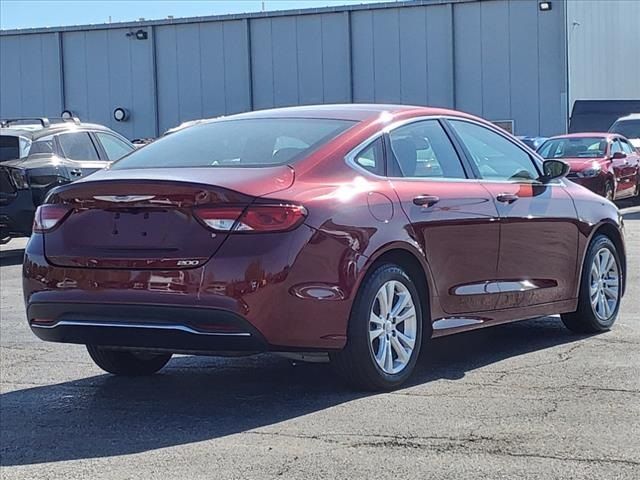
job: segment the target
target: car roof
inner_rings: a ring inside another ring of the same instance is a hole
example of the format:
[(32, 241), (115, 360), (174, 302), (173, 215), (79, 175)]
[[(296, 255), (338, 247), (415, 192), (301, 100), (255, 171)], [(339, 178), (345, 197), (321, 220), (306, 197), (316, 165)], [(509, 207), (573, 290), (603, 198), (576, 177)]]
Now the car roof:
[(633, 120), (640, 120), (640, 113), (633, 113), (626, 116), (621, 117), (616, 120), (616, 122), (620, 121)]
[(384, 113), (395, 114), (414, 112), (421, 115), (442, 115), (446, 114), (458, 116), (465, 116), (459, 112), (443, 109), (409, 105), (381, 104), (359, 104), (338, 104), (316, 105), (289, 107), (261, 110), (243, 113), (225, 117), (219, 117), (218, 120), (227, 119), (276, 118), (321, 118), (352, 121), (361, 121), (377, 117)]
[(621, 135), (615, 133), (603, 132), (582, 132), (578, 133), (565, 134), (554, 136), (549, 138), (549, 140), (567, 138), (591, 138), (595, 137), (598, 138), (609, 139), (619, 137), (621, 137)]
[(19, 136), (27, 138), (34, 141), (42, 137), (67, 131), (84, 130), (89, 130), (102, 131), (114, 133), (111, 129), (102, 125), (90, 123), (84, 123), (62, 122), (60, 123), (53, 123), (46, 127), (34, 128), (25, 128), (26, 124), (17, 124), (13, 126), (4, 126), (0, 127), (0, 134), (4, 135)]

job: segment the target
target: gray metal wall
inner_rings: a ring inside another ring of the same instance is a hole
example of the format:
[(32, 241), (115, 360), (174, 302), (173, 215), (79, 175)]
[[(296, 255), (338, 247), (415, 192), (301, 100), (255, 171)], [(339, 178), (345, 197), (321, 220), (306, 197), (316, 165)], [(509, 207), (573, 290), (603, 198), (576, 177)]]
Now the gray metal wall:
[[(346, 102), (382, 102), (442, 106), (460, 109), (494, 120), (514, 120), (516, 133), (546, 135), (566, 131), (566, 73), (563, 1), (554, 1), (552, 12), (539, 12), (537, 0), (420, 0), (422, 1), (261, 14), (69, 28), (43, 34), (39, 30), (4, 32), (0, 35), (2, 52), (0, 76), (0, 116), (47, 114), (56, 116), (65, 107), (83, 119), (107, 124), (131, 138), (155, 135), (186, 120), (287, 105)], [(128, 108), (132, 118), (119, 124), (111, 118), (116, 106)], [(148, 40), (138, 40), (128, 34), (142, 28), (148, 33)]]
[(596, 2), (589, 0), (572, 0), (567, 3), (568, 42), (570, 87), (570, 106), (572, 107), (575, 100), (599, 100), (603, 99), (632, 100), (640, 100), (640, 0), (609, 0), (605, 2)]

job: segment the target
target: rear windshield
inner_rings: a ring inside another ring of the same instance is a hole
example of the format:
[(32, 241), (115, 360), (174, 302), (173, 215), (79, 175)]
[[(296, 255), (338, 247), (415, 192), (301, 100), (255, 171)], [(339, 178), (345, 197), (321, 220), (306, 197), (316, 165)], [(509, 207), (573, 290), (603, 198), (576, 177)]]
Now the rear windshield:
[(314, 149), (332, 139), (357, 122), (328, 119), (299, 119), (283, 118), (265, 119), (250, 119), (217, 121), (189, 127), (166, 136), (114, 163), (111, 168), (118, 169), (177, 167), (258, 167), (279, 165), (292, 163), (306, 155)]
[(618, 121), (614, 123), (610, 129), (610, 132), (619, 134), (628, 138), (633, 139), (640, 138), (640, 119), (636, 120), (628, 120)]
[(10, 136), (2, 135), (0, 138), (0, 163), (9, 160), (14, 160), (20, 158), (20, 148), (19, 137), (15, 136)]
[(578, 137), (574, 138), (568, 138), (552, 139), (547, 141), (538, 149), (538, 153), (545, 159), (569, 158), (595, 158), (604, 157), (606, 152), (607, 143), (606, 139), (599, 137)]

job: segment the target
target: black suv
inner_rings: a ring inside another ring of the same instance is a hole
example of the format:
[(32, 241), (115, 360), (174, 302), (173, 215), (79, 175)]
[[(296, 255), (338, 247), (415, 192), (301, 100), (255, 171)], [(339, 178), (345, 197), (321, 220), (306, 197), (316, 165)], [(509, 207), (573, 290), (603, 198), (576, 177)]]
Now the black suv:
[(76, 118), (66, 119), (22, 118), (16, 119), (0, 120), (0, 243), (7, 243), (11, 237), (29, 236), (31, 232), (33, 216), (37, 206), (41, 204), (48, 191), (54, 187), (82, 178), (106, 166), (112, 161), (117, 160), (135, 149), (133, 144), (117, 133), (101, 125), (82, 123)]

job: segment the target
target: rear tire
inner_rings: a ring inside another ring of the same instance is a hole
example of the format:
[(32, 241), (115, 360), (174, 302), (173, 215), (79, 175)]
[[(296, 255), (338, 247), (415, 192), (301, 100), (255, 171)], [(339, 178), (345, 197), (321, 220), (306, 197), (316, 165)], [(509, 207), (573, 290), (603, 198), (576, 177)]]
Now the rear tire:
[(415, 284), (402, 268), (393, 264), (381, 264), (364, 281), (357, 294), (349, 321), (347, 343), (343, 350), (331, 354), (331, 363), (339, 375), (356, 388), (373, 391), (394, 389), (406, 381), (413, 371), (419, 354), (422, 341), (423, 317), (419, 295)]
[(109, 373), (125, 376), (143, 376), (152, 375), (164, 367), (171, 358), (172, 354), (159, 354), (121, 350), (115, 350), (100, 346), (88, 345), (86, 347), (90, 356), (97, 366)]
[(569, 330), (578, 333), (596, 333), (608, 330), (612, 327), (618, 315), (622, 290), (622, 270), (618, 252), (613, 242), (606, 235), (597, 235), (592, 241), (588, 249), (583, 268), (578, 303), (578, 309), (574, 312), (561, 315), (562, 321)]

